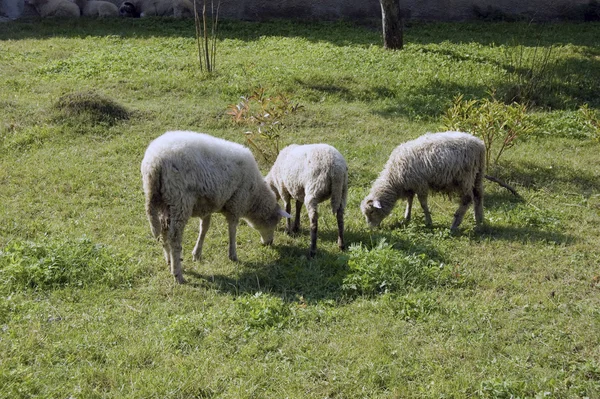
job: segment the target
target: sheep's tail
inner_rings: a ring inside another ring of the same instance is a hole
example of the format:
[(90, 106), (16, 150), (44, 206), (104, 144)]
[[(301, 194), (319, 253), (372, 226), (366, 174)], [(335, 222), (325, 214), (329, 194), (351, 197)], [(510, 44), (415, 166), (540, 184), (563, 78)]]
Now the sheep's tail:
[(347, 200), (348, 178), (347, 166), (343, 173), (332, 173), (331, 190), (331, 205), (333, 214), (337, 214), (338, 210), (344, 210), (346, 206)]
[(163, 203), (161, 193), (162, 169), (160, 165), (149, 165), (145, 168), (142, 169), (143, 179), (143, 186), (146, 200), (145, 205), (146, 212), (150, 225), (153, 236), (157, 239), (160, 237), (162, 229), (160, 211)]

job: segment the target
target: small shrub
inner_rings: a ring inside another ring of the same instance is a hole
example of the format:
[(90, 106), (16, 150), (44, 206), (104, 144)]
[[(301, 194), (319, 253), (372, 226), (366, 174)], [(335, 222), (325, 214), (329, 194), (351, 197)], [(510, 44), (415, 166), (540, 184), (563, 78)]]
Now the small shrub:
[(102, 123), (112, 125), (119, 121), (129, 119), (130, 115), (129, 111), (113, 100), (91, 91), (77, 92), (66, 94), (60, 97), (54, 106), (58, 113), (58, 119), (63, 119), (68, 121), (71, 119), (82, 122), (91, 124)]
[(507, 104), (517, 103), (529, 106), (542, 106), (552, 103), (552, 99), (549, 96), (554, 92), (553, 87), (554, 72), (557, 64), (557, 57), (554, 56), (554, 49), (552, 46), (546, 47), (537, 46), (532, 49), (527, 48), (522, 45), (514, 45), (507, 47), (504, 53), (503, 67), (506, 72), (506, 80), (502, 86), (493, 90), (498, 94), (496, 95)]
[(132, 286), (135, 276), (135, 271), (131, 265), (131, 260), (116, 253), (103, 245), (95, 244), (87, 238), (77, 240), (68, 240), (63, 242), (43, 241), (38, 243), (26, 241), (13, 241), (0, 251), (0, 289), (11, 291), (30, 289), (46, 290), (64, 287), (86, 287), (92, 285), (103, 285), (113, 288)]
[(200, 18), (199, 10), (197, 8), (198, 3), (194, 2), (194, 7), (195, 29), (200, 71), (204, 71), (205, 66), (208, 73), (212, 73), (216, 65), (218, 23), (220, 7), (220, 0), (215, 4), (212, 0), (209, 8), (210, 16), (207, 13), (207, 4), (203, 0), (202, 7), (202, 18)]
[(439, 263), (432, 260), (425, 254), (406, 254), (393, 248), (394, 247), (382, 239), (375, 248), (369, 249), (363, 245), (352, 245), (349, 250), (348, 267), (349, 271), (343, 282), (342, 289), (349, 294), (355, 294), (370, 295), (387, 292), (405, 292), (409, 289), (432, 285), (439, 276), (439, 271), (443, 269)]
[(303, 106), (297, 103), (293, 104), (291, 100), (281, 93), (273, 96), (267, 95), (266, 91), (263, 87), (256, 89), (251, 96), (241, 97), (241, 101), (237, 104), (231, 104), (228, 109), (227, 114), (230, 115), (234, 123), (251, 127), (251, 130), (244, 132), (246, 141), (261, 163), (273, 164), (279, 152), (282, 132), (286, 128), (283, 122), (286, 116), (298, 112)]
[(472, 100), (464, 100), (462, 94), (454, 99), (453, 105), (446, 112), (443, 118), (444, 127), (448, 129), (469, 132), (483, 140), (486, 147), (486, 166), (489, 170), (490, 162), (495, 166), (505, 151), (515, 145), (518, 140), (533, 131), (533, 126), (529, 122), (526, 105), (514, 103), (507, 105), (494, 99)]

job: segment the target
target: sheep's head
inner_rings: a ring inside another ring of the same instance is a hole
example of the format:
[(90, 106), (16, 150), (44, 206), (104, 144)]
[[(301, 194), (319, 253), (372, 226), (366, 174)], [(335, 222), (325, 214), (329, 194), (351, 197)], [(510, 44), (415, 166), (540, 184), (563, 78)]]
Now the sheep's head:
[(283, 210), (277, 205), (273, 212), (266, 218), (259, 222), (257, 221), (247, 220), (251, 227), (255, 229), (260, 233), (261, 237), (261, 243), (264, 245), (272, 245), (274, 238), (274, 231), (277, 225), (282, 217), (291, 218), (291, 215)]
[(123, 17), (131, 17), (136, 18), (140, 17), (140, 14), (133, 3), (127, 1), (123, 3), (122, 3), (120, 7), (119, 8), (119, 15)]
[(361, 210), (365, 217), (367, 222), (370, 227), (378, 227), (383, 219), (387, 216), (388, 213), (384, 211), (383, 207), (379, 200), (371, 198), (372, 197), (368, 196), (361, 202)]

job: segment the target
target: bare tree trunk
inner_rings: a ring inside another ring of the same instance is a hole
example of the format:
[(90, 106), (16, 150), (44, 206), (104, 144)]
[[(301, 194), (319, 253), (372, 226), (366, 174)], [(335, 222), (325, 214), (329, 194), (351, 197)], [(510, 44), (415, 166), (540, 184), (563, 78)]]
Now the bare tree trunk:
[(403, 30), (400, 12), (400, 8), (398, 0), (380, 0), (382, 15), (384, 48), (393, 50), (402, 49), (403, 45)]

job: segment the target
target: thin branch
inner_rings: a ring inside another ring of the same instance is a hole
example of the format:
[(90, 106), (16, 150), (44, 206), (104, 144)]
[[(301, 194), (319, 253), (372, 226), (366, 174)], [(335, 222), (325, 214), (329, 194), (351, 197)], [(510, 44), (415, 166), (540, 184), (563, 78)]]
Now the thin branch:
[(200, 70), (203, 71), (202, 54), (202, 49), (200, 40), (201, 32), (199, 17), (197, 10), (196, 1), (197, 0), (193, 0), (194, 2), (194, 15), (195, 21), (196, 35), (198, 51), (198, 58), (199, 62)]
[(210, 72), (212, 71), (210, 59), (210, 54), (208, 42), (208, 36), (206, 16), (206, 1), (204, 1), (203, 6), (203, 19), (204, 35), (205, 57), (207, 67), (207, 71)]
[(514, 188), (509, 185), (503, 181), (496, 177), (488, 175), (483, 176), (489, 180), (496, 183), (510, 191), (513, 195), (519, 198), (521, 198), (521, 197)]

